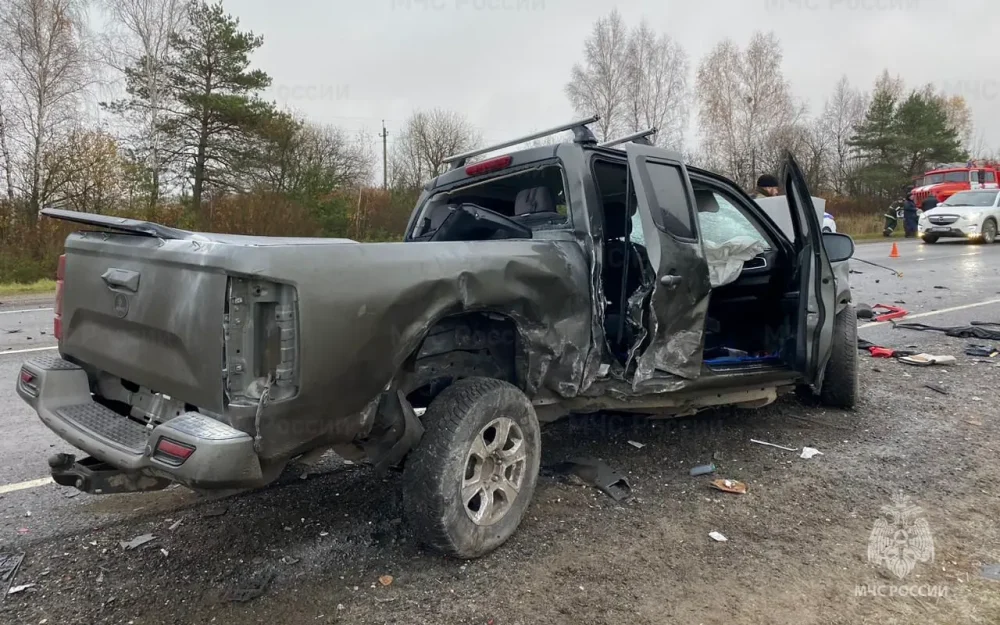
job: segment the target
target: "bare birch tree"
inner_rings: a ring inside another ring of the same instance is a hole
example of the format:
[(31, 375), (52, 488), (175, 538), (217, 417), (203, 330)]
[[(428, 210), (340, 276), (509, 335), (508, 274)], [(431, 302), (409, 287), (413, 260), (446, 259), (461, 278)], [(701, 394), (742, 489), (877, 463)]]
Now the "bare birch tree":
[(626, 126), (626, 103), (628, 99), (629, 73), (628, 53), (629, 33), (620, 13), (615, 9), (606, 17), (598, 19), (584, 45), (584, 61), (573, 66), (570, 80), (565, 90), (571, 104), (580, 116), (599, 114), (601, 119), (597, 122), (598, 140), (610, 140)]
[(623, 129), (626, 133), (656, 127), (658, 131), (653, 138), (655, 144), (679, 150), (683, 148), (683, 140), (690, 109), (690, 94), (688, 86), (689, 60), (684, 50), (666, 34), (657, 35), (644, 20), (629, 36), (628, 54), (626, 58), (628, 82), (626, 93), (625, 118), (628, 126)]
[(78, 120), (78, 108), (83, 94), (93, 78), (93, 65), (87, 46), (83, 0), (6, 0), (0, 7), (0, 62), (12, 99), (11, 111), (6, 119), (15, 121), (18, 131), (11, 133), (15, 162), (20, 156), (21, 166), (15, 165), (18, 190), (27, 198), (26, 217), (32, 222), (37, 219), (37, 213), (47, 200), (45, 159), (50, 147), (68, 132)]
[(864, 119), (868, 106), (867, 96), (859, 90), (852, 88), (845, 75), (837, 83), (831, 96), (826, 102), (821, 118), (821, 132), (826, 136), (830, 151), (828, 181), (832, 191), (838, 195), (844, 195), (847, 191), (849, 181), (857, 168), (857, 161), (849, 141), (855, 135), (855, 127)]
[(148, 169), (150, 207), (156, 207), (162, 187), (164, 172), (168, 169), (173, 151), (165, 148), (165, 135), (160, 124), (168, 95), (166, 62), (169, 54), (173, 34), (183, 31), (187, 21), (186, 1), (182, 0), (99, 0), (110, 21), (104, 42), (105, 62), (126, 77), (129, 98), (112, 104), (111, 108), (131, 117), (137, 131), (131, 138), (132, 150), (137, 158)]
[(782, 54), (779, 42), (773, 33), (765, 34), (756, 32), (745, 50), (741, 50), (730, 39), (719, 43), (699, 65), (696, 91), (700, 108), (699, 125), (705, 149), (712, 154), (712, 159), (724, 164), (725, 173), (748, 188), (752, 187), (757, 175), (774, 167), (772, 146), (784, 136), (781, 130), (796, 123), (805, 111), (794, 103), (789, 86), (781, 71)]
[(447, 169), (444, 160), (447, 156), (473, 149), (482, 143), (480, 134), (466, 118), (455, 112), (435, 109), (415, 113), (408, 119), (393, 145), (391, 172), (394, 186), (405, 188), (419, 187), (427, 180), (443, 173)]
[(7, 200), (12, 208), (15, 196), (14, 177), (14, 165), (13, 158), (10, 147), (9, 135), (11, 131), (11, 118), (9, 112), (9, 103), (6, 98), (6, 94), (0, 89), (0, 160), (0, 165), (3, 169), (4, 174), (5, 192)]

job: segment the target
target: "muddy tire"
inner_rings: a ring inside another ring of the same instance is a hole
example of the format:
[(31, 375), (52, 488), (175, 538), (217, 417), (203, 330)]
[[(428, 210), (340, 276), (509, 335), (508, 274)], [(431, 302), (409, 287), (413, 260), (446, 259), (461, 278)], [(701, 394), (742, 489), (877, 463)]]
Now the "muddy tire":
[(409, 455), (404, 473), (403, 500), (408, 519), (417, 536), (427, 545), (447, 555), (465, 559), (480, 557), (502, 545), (516, 530), (530, 502), (537, 481), (540, 459), (540, 431), (534, 408), (526, 396), (516, 387), (504, 381), (486, 378), (466, 378), (445, 389), (433, 400), (423, 417), (424, 433), (419, 445)]
[(830, 359), (827, 364), (820, 396), (821, 403), (827, 406), (844, 409), (852, 409), (856, 404), (858, 393), (858, 381), (857, 360), (858, 356), (857, 339), (857, 315), (853, 305), (849, 305), (837, 315), (834, 322), (832, 350)]

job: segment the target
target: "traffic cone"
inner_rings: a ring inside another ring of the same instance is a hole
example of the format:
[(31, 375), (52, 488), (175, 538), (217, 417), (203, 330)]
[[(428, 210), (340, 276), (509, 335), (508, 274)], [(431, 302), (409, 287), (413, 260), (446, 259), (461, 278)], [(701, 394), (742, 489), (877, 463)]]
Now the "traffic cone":
[(892, 258), (899, 258), (899, 251), (896, 242), (893, 242), (891, 250), (889, 257)]

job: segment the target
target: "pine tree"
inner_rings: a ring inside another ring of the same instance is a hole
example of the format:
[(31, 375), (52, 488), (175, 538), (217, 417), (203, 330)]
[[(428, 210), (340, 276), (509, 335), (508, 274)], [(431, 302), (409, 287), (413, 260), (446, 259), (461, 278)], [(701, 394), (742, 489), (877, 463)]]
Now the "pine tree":
[(949, 122), (948, 113), (941, 99), (914, 91), (898, 108), (895, 118), (895, 132), (902, 171), (909, 179), (926, 171), (928, 165), (937, 162), (949, 162), (965, 160), (967, 155), (962, 147), (958, 130)]
[(164, 123), (163, 129), (174, 141), (191, 177), (192, 195), (191, 208), (195, 215), (201, 217), (202, 198), (206, 188), (233, 188), (234, 164), (245, 160), (250, 137), (274, 115), (273, 106), (259, 98), (259, 93), (270, 85), (271, 79), (265, 72), (250, 68), (250, 55), (264, 43), (262, 37), (239, 30), (239, 20), (224, 12), (221, 2), (211, 5), (199, 0), (194, 0), (188, 7), (189, 26), (186, 30), (173, 36), (167, 66), (167, 87), (174, 104), (170, 116)]
[(892, 195), (901, 182), (898, 164), (898, 150), (895, 121), (897, 104), (895, 95), (888, 89), (882, 88), (874, 93), (864, 119), (855, 129), (855, 135), (848, 143), (856, 156), (862, 159), (867, 164), (859, 171), (859, 176), (867, 191), (881, 196)]

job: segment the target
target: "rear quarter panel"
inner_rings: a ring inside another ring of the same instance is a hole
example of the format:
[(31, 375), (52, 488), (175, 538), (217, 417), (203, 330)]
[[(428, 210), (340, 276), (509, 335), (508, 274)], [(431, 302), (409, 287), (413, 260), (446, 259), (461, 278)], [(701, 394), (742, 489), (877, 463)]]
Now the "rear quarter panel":
[(270, 421), (282, 433), (268, 445), (270, 454), (280, 454), (331, 432), (332, 421), (360, 413), (388, 384), (405, 360), (417, 349), (429, 328), (439, 319), (464, 311), (493, 311), (510, 317), (517, 324), (519, 345), (526, 356), (525, 389), (530, 398), (544, 388), (568, 398), (578, 393), (588, 360), (600, 357), (592, 345), (590, 269), (580, 244), (573, 240), (527, 240), (522, 241), (337, 244), (328, 246), (276, 247), (233, 253), (226, 271), (256, 275), (295, 285), (298, 295), (300, 392), (287, 406), (269, 405), (268, 414), (280, 412), (280, 422)]

